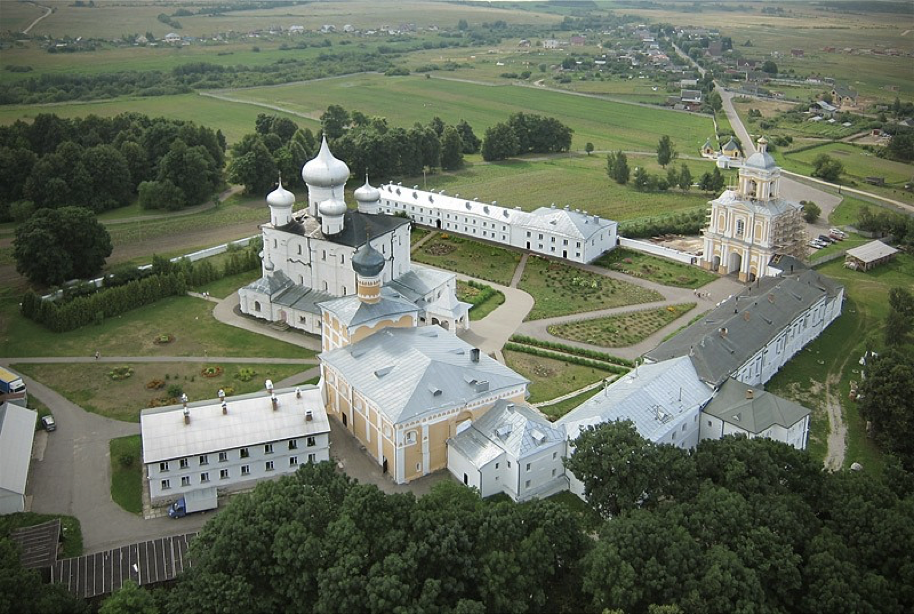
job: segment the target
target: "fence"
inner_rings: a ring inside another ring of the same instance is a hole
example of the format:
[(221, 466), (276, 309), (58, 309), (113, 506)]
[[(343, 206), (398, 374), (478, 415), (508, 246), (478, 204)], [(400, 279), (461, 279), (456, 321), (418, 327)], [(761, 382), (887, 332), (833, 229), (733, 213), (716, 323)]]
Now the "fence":
[[(182, 256), (176, 257), (169, 260), (172, 262), (177, 262), (185, 258), (193, 262), (224, 253), (228, 250), (230, 245), (240, 247), (244, 247), (248, 245), (250, 241), (259, 237), (261, 235), (257, 235), (228, 243), (205, 249)], [(64, 290), (58, 290), (49, 294), (42, 296), (42, 300), (56, 300), (62, 296)], [(96, 288), (101, 287), (104, 281), (105, 277), (101, 277), (92, 280), (88, 280), (87, 283), (95, 285)], [(149, 264), (136, 267), (140, 270), (145, 270), (149, 269), (153, 266)]]
[(626, 248), (659, 256), (679, 262), (692, 265), (697, 263), (698, 258), (697, 256), (666, 247), (647, 242), (623, 237), (619, 237), (619, 245)]

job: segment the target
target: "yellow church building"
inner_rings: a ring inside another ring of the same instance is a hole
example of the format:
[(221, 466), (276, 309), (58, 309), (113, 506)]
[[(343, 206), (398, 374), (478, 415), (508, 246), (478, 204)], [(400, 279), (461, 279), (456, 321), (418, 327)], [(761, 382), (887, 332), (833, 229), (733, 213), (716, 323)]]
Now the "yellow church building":
[(728, 189), (716, 199), (710, 202), (711, 210), (708, 228), (703, 230), (704, 249), (700, 264), (705, 269), (737, 275), (742, 282), (753, 282), (757, 277), (769, 276), (768, 265), (775, 254), (792, 256), (801, 260), (806, 258), (805, 229), (801, 206), (780, 197), (781, 170), (767, 151), (767, 140), (763, 137), (758, 140), (758, 151), (749, 157), (741, 167), (737, 189)]

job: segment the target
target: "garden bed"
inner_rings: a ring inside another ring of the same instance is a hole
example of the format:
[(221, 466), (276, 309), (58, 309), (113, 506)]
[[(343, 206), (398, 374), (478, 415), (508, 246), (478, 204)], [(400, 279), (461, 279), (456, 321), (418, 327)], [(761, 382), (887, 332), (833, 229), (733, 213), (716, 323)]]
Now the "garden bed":
[(579, 269), (560, 262), (555, 262), (539, 257), (530, 257), (527, 262), (519, 287), (533, 296), (535, 303), (534, 308), (528, 316), (528, 320), (533, 320), (630, 305), (660, 301), (664, 299), (658, 292), (629, 283)]
[(694, 308), (697, 303), (688, 303), (587, 320), (583, 320), (566, 324), (549, 326), (548, 330), (550, 334), (568, 340), (604, 347), (627, 347), (640, 342)]

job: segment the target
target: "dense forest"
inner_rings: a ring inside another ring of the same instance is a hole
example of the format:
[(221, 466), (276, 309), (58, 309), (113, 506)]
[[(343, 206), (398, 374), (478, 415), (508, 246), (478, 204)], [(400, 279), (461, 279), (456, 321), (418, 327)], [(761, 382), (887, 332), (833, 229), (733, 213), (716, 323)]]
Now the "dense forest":
[(112, 118), (102, 118), (94, 115), (73, 119), (64, 119), (52, 114), (40, 114), (30, 123), (19, 120), (12, 125), (0, 127), (0, 221), (25, 221), (37, 210), (73, 206), (87, 208), (97, 213), (129, 204), (144, 190), (157, 190), (162, 196), (148, 199), (144, 205), (153, 208), (177, 209), (207, 201), (223, 184), (222, 170), (225, 163), (225, 139), (220, 132), (189, 122), (147, 116), (135, 113), (125, 113)]
[[(764, 613), (902, 613), (914, 608), (914, 476), (891, 462), (882, 477), (862, 471), (827, 472), (806, 453), (772, 440), (735, 437), (704, 441), (692, 452), (644, 441), (630, 423), (612, 423), (582, 433), (569, 468), (584, 480), (591, 505), (579, 508), (549, 500), (516, 504), (506, 499), (481, 500), (476, 493), (450, 480), (436, 485), (428, 496), (386, 495), (372, 485), (360, 485), (337, 471), (332, 463), (303, 466), (295, 475), (259, 484), (253, 493), (239, 496), (206, 525), (192, 545), (195, 566), (170, 589), (148, 592), (131, 585), (107, 599), (101, 610), (107, 614), (134, 612), (378, 612), (481, 613), (485, 612)], [(38, 581), (21, 570), (7, 570), (25, 587)], [(40, 594), (24, 590), (20, 594), (39, 603)], [(19, 590), (0, 579), (0, 590)]]

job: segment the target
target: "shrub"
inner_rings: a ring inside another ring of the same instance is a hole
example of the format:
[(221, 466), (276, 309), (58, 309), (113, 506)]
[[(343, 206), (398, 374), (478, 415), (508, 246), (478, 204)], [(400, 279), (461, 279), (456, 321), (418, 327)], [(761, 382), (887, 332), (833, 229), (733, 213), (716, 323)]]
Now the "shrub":
[(241, 368), (238, 372), (235, 377), (240, 381), (245, 382), (251, 381), (257, 374), (255, 370), (251, 368)]
[(170, 398), (178, 398), (184, 393), (183, 388), (180, 384), (173, 384), (168, 387), (166, 393)]

